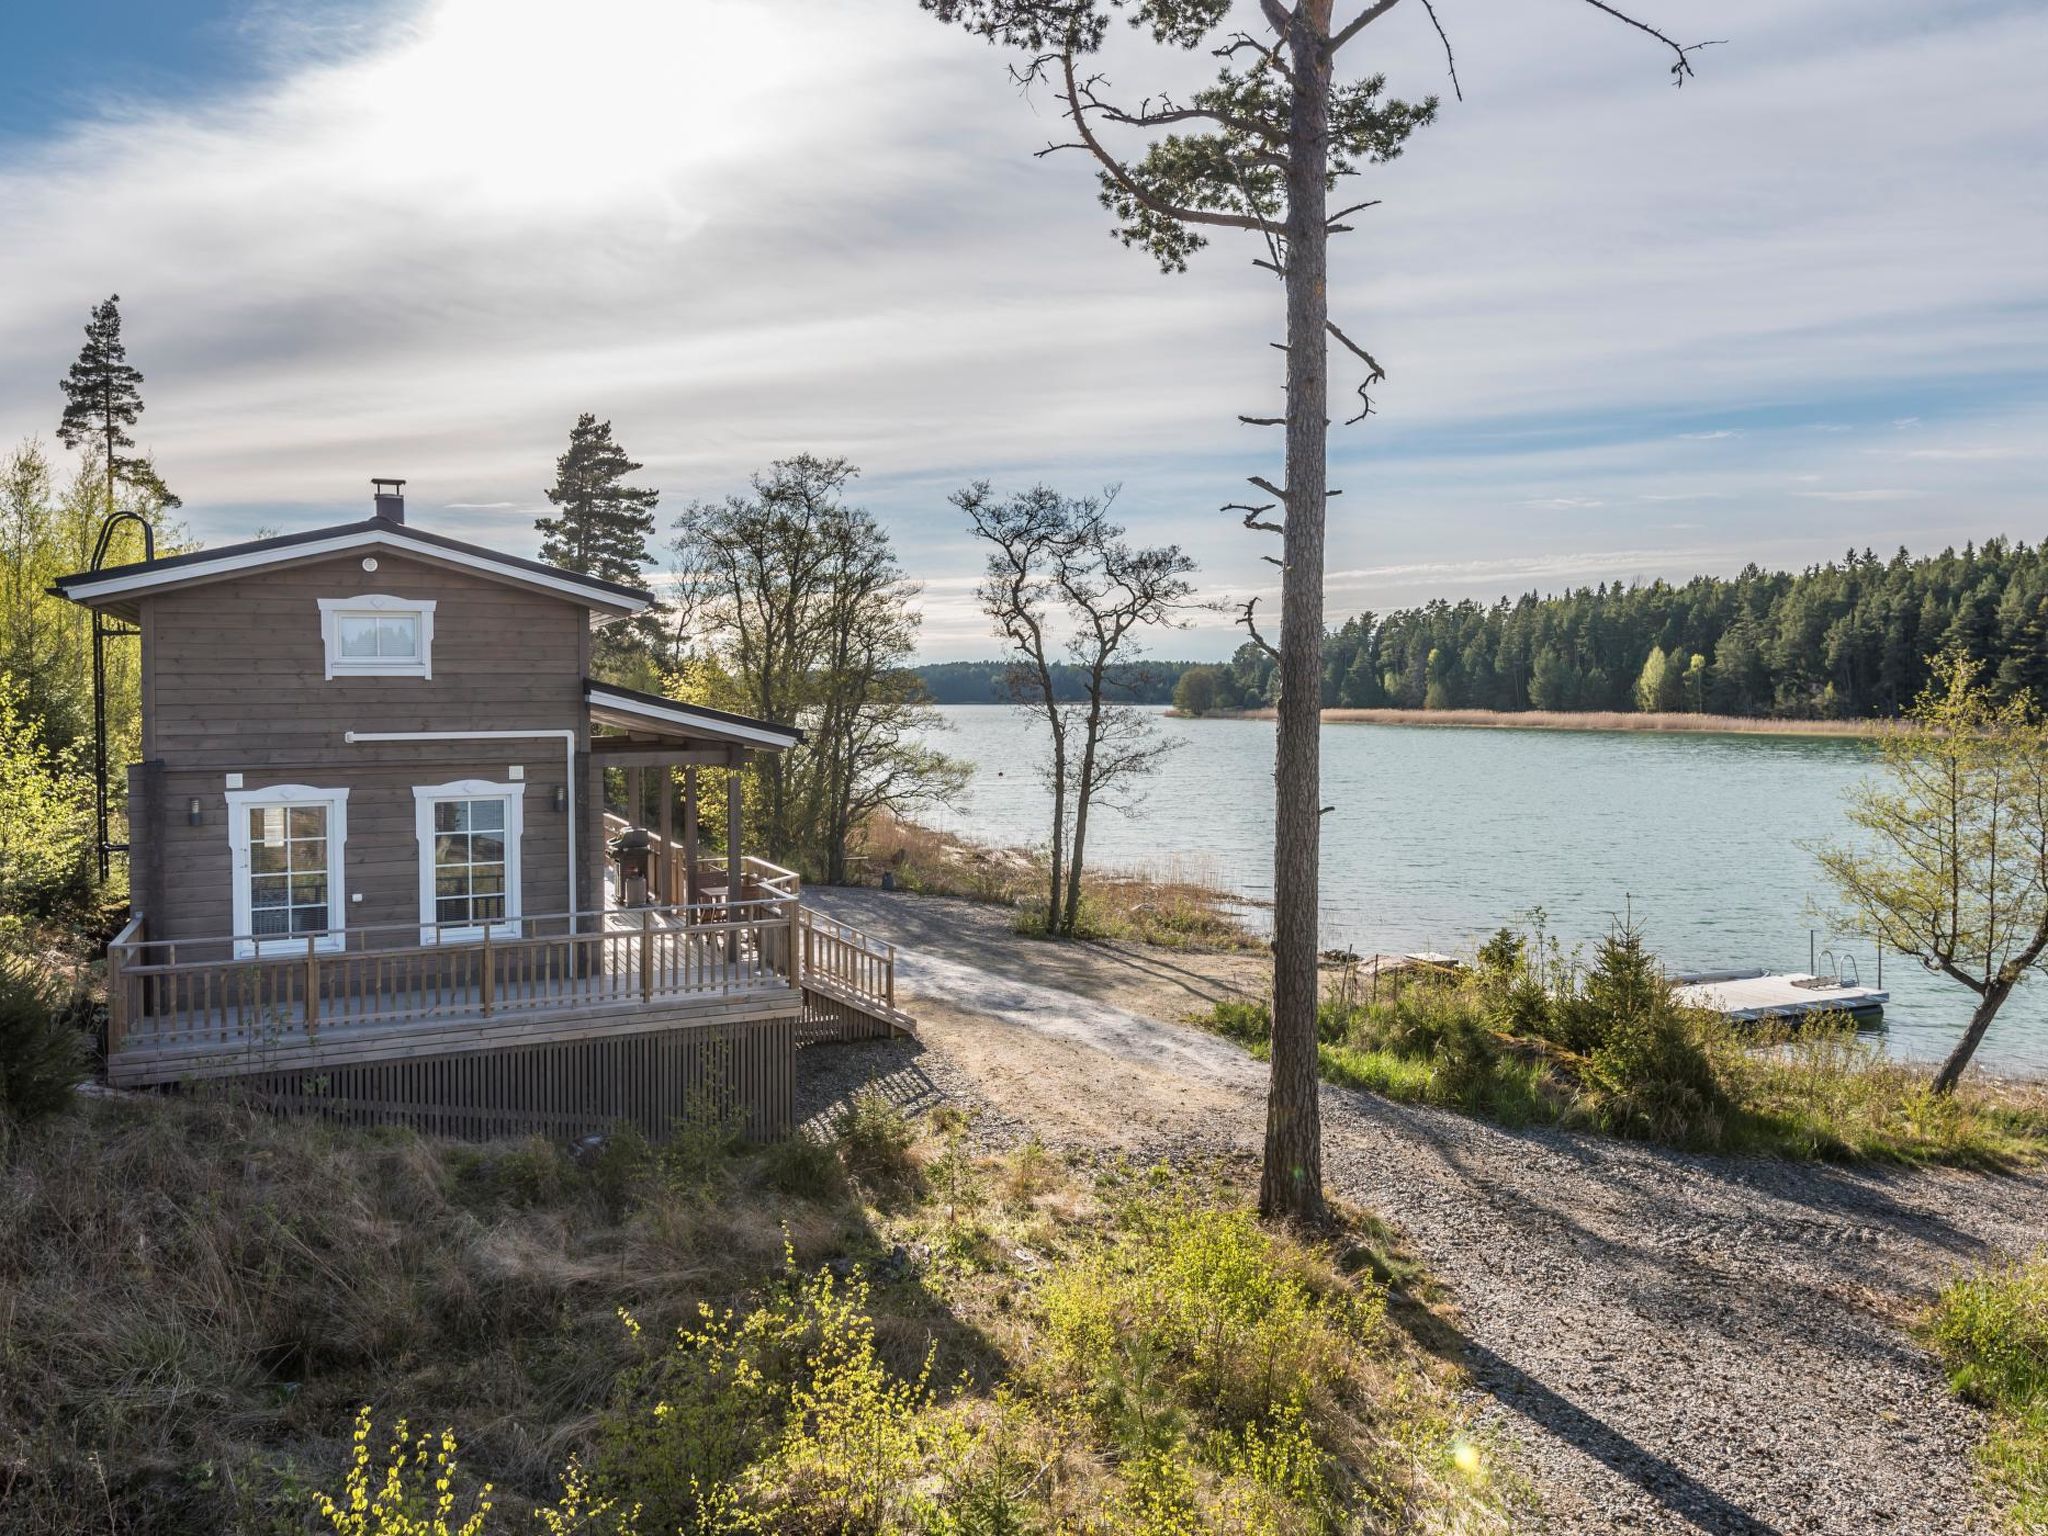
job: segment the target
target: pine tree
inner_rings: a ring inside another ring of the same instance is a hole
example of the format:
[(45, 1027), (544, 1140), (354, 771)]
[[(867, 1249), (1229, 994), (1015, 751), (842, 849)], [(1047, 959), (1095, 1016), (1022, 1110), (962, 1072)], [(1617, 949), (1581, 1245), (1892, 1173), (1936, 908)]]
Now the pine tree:
[(654, 529), (658, 491), (622, 484), (625, 477), (641, 469), (612, 438), (612, 425), (583, 412), (571, 432), (567, 451), (558, 458), (556, 483), (545, 491), (549, 501), (560, 509), (557, 516), (537, 519), (536, 526), (543, 536), (541, 559), (562, 568), (624, 585), (637, 585), (654, 562), (646, 541)]
[(60, 385), (67, 400), (57, 434), (64, 446), (75, 449), (87, 442), (96, 442), (104, 456), (107, 511), (115, 508), (117, 483), (125, 483), (144, 493), (157, 509), (178, 508), (183, 502), (166, 488), (147, 457), (123, 457), (122, 450), (136, 446), (128, 432), (144, 409), (139, 387), (144, 376), (127, 362), (122, 336), (118, 293), (94, 309), (85, 329), (86, 342)]

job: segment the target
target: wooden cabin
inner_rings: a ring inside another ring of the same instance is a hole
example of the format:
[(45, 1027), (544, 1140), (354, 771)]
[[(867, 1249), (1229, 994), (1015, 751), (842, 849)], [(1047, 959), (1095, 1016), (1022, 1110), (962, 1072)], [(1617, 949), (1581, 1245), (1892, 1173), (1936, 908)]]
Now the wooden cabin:
[[(400, 482), (381, 482), (368, 520), (69, 575), (55, 590), (140, 632), (141, 760), (126, 770), (132, 919), (109, 947), (108, 1080), (126, 1086), (227, 1079), (266, 1101), (456, 1134), (581, 1133), (627, 1118), (658, 1137), (678, 1115), (717, 1102), (766, 1137), (790, 1128), (798, 1043), (907, 1029), (894, 1001), (892, 950), (805, 907), (798, 875), (744, 853), (737, 810), (718, 828), (697, 825), (698, 773), (797, 745), (795, 729), (604, 684), (589, 676), (593, 627), (645, 611), (649, 594), (408, 525)], [(639, 849), (614, 862), (608, 845), (627, 832)]]

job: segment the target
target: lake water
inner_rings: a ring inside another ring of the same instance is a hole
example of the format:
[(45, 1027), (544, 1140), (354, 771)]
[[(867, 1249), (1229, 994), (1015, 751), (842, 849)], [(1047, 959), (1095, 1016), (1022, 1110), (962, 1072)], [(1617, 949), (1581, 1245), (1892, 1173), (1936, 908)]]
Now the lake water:
[[(1413, 727), (1328, 723), (1323, 734), (1324, 826), (1321, 922), (1324, 947), (1468, 952), (1489, 933), (1540, 906), (1567, 947), (1593, 941), (1630, 910), (1669, 970), (1807, 969), (1813, 903), (1826, 898), (1808, 843), (1844, 835), (1843, 794), (1872, 770), (1868, 747), (1848, 739)], [(1160, 715), (1155, 727), (1177, 745), (1127, 814), (1097, 814), (1090, 829), (1090, 866), (1164, 870), (1174, 865), (1259, 903), (1271, 900), (1272, 722), (1244, 720), (1177, 721)], [(918, 818), (967, 838), (1005, 845), (1043, 842), (1050, 801), (1037, 773), (1043, 733), (1008, 706), (946, 706), (936, 746), (975, 765), (974, 780), (960, 804)], [(1970, 994), (1906, 961), (1885, 957), (1882, 980), (1892, 994), (1885, 1034), (1890, 1050), (1921, 1060), (1943, 1054), (1968, 1018)], [(1994, 1071), (2048, 1076), (2048, 977), (2034, 977), (2006, 1005), (1978, 1059)], [(1876, 983), (1878, 956), (1867, 940), (1841, 939), (1822, 928), (1816, 945), (1850, 955), (1865, 984)]]

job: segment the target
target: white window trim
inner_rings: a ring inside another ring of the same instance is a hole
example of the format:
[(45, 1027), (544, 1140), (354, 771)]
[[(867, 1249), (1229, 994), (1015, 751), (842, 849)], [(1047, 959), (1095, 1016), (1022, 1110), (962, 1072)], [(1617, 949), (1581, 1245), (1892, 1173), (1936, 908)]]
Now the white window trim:
[[(414, 787), (418, 847), (421, 944), (480, 941), (488, 929), (492, 937), (518, 937), (521, 930), (521, 857), (525, 782), (458, 781)], [(435, 922), (436, 902), (433, 850), (435, 805), (442, 800), (500, 798), (507, 801), (504, 832), (506, 917), (462, 928), (445, 927)]]
[(306, 940), (293, 937), (259, 940), (251, 933), (253, 928), (248, 811), (259, 807), (322, 805), (328, 809), (328, 932), (311, 940), (315, 952), (339, 952), (346, 947), (345, 848), (349, 789), (285, 784), (226, 791), (231, 862), (234, 949), (237, 959), (277, 953), (305, 952)]
[[(354, 597), (318, 599), (326, 661), (326, 677), (385, 676), (432, 678), (432, 646), (436, 600), (407, 598), (386, 594), (366, 594)], [(338, 619), (343, 615), (364, 612), (413, 615), (417, 618), (418, 652), (416, 659), (344, 658), (340, 655)]]

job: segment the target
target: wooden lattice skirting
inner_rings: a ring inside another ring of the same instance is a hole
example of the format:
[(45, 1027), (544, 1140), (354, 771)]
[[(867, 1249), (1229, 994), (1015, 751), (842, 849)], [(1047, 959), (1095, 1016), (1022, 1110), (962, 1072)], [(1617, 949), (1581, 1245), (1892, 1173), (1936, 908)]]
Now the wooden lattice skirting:
[(664, 1139), (677, 1119), (715, 1107), (720, 1114), (743, 1113), (750, 1137), (766, 1140), (788, 1135), (794, 1119), (794, 1066), (799, 1020), (784, 1018), (618, 1035), (448, 1055), (364, 1062), (242, 1077), (234, 1089), (278, 1110), (318, 1114), (351, 1123), (403, 1124), (432, 1135), (477, 1139), (536, 1133), (560, 1139), (605, 1130), (625, 1120), (653, 1140)]
[(896, 1026), (866, 1009), (807, 987), (803, 990), (803, 1009), (797, 1042), (803, 1045), (890, 1037), (897, 1032)]

